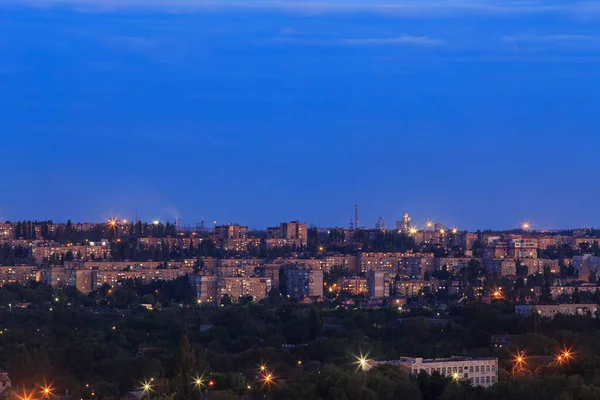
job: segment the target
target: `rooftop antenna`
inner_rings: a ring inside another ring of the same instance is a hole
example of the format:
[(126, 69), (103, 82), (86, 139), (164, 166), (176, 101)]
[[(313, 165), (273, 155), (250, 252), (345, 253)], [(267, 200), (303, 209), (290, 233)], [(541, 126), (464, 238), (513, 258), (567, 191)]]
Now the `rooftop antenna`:
[(355, 206), (355, 218), (354, 229), (357, 230), (358, 230), (359, 223), (358, 218), (359, 207), (357, 203)]

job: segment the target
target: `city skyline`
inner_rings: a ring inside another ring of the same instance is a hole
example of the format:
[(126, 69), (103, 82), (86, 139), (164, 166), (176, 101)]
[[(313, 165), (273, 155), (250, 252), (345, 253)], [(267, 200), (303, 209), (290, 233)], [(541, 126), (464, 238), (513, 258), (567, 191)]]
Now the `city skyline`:
[[(132, 216), (114, 213), (110, 213), (97, 219), (78, 220), (71, 218), (60, 220), (49, 218), (34, 219), (30, 218), (18, 219), (13, 219), (5, 217), (0, 209), (0, 224), (6, 222), (15, 223), (25, 221), (39, 222), (50, 221), (56, 224), (64, 224), (68, 221), (79, 224), (88, 223), (93, 224), (119, 226), (135, 223), (162, 225), (169, 223), (187, 230), (196, 228), (203, 225), (205, 230), (209, 230), (216, 226), (228, 226), (237, 225), (246, 226), (251, 230), (264, 231), (273, 226), (278, 226), (281, 221), (253, 226), (242, 221), (222, 221), (208, 218), (201, 218), (195, 221), (189, 220), (183, 221), (182, 217), (177, 215), (170, 218), (162, 218), (156, 215), (150, 218), (143, 216), (136, 212)], [(379, 229), (390, 231), (396, 230), (399, 224), (403, 224), (403, 218), (409, 217), (411, 227), (419, 231), (427, 231), (436, 230), (435, 226), (440, 226), (446, 229), (461, 231), (474, 231), (492, 230), (501, 231), (522, 230), (526, 232), (557, 232), (563, 230), (586, 229), (594, 229), (594, 226), (577, 226), (550, 228), (537, 226), (530, 219), (521, 219), (513, 226), (507, 228), (479, 227), (472, 229), (454, 224), (449, 224), (441, 220), (429, 218), (415, 219), (408, 213), (404, 213), (401, 217), (391, 220), (387, 220), (381, 216), (371, 224), (372, 220), (365, 223), (363, 219), (359, 219), (358, 229), (367, 230)], [(302, 219), (294, 218), (284, 218), (281, 220), (306, 223), (308, 227), (325, 228), (354, 229), (356, 214), (353, 214), (353, 219), (346, 225), (341, 224), (333, 225), (320, 224)]]

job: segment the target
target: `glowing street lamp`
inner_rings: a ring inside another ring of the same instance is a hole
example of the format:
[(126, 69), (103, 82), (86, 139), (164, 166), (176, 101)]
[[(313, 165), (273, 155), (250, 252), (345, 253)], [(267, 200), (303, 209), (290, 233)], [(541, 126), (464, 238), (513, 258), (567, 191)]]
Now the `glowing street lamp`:
[(204, 381), (202, 377), (203, 376), (196, 376), (193, 381), (194, 387), (200, 389), (204, 386)]
[(152, 383), (151, 385), (152, 380), (148, 381), (144, 381), (142, 384), (141, 389), (146, 395), (150, 393), (152, 390)]
[(562, 351), (561, 351), (557, 357), (557, 361), (558, 361), (562, 363), (563, 361), (566, 362), (570, 361), (573, 357), (573, 354), (571, 350), (566, 348)]
[(43, 385), (45, 386), (41, 386), (41, 392), (44, 398), (49, 399), (51, 395), (52, 397), (53, 391), (53, 387), (52, 389), (51, 385)]
[(514, 364), (513, 368), (517, 370), (521, 370), (526, 361), (526, 357), (524, 352), (517, 352), (514, 359), (515, 364)]
[(526, 221), (521, 224), (521, 229), (524, 230), (529, 230), (531, 228), (531, 224), (530, 223)]
[(359, 354), (361, 355), (357, 357), (356, 356), (356, 360), (355, 364), (357, 365), (357, 369), (361, 369), (365, 372), (370, 366), (370, 361), (372, 361), (368, 359), (368, 355)]
[(455, 371), (452, 375), (453, 380), (458, 381), (459, 379), (459, 374), (456, 372)]
[(272, 373), (266, 373), (263, 377), (262, 382), (262, 386), (267, 386), (269, 389), (271, 385), (274, 384), (274, 375), (273, 377)]
[(33, 393), (28, 394), (24, 391), (22, 396), (17, 394), (16, 396), (18, 400), (32, 400), (33, 396)]
[(259, 365), (259, 370), (261, 373), (265, 372), (267, 367), (266, 368), (266, 364), (263, 364)]
[(417, 228), (413, 227), (412, 229), (411, 227), (409, 231), (410, 235), (416, 235), (418, 231)]

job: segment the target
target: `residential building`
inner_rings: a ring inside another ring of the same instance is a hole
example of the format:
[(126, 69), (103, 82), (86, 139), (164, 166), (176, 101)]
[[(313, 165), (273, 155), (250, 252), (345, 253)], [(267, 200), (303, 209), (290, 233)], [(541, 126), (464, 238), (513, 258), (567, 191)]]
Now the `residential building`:
[(300, 299), (307, 297), (323, 297), (323, 271), (318, 269), (312, 269), (299, 266), (294, 266), (286, 270), (286, 284), (287, 294), (293, 298)]
[(367, 280), (368, 279), (356, 276), (351, 277), (343, 277), (338, 279), (337, 284), (340, 291), (346, 291), (351, 293), (354, 295), (358, 295), (367, 293)]
[(578, 256), (574, 256), (572, 261), (572, 265), (578, 273), (581, 280), (588, 281), (590, 278), (590, 276), (594, 276), (598, 277), (598, 273), (600, 270), (600, 257), (597, 257), (590, 254), (585, 254)]
[(586, 293), (593, 294), (600, 289), (595, 283), (587, 283), (582, 285), (576, 286), (572, 285), (564, 286), (551, 286), (550, 291), (552, 298), (555, 299), (559, 297), (564, 295), (568, 296), (572, 296), (576, 291), (580, 293)]
[(13, 239), (14, 237), (14, 230), (12, 225), (8, 223), (0, 223), (0, 240), (7, 239)]
[(522, 315), (527, 316), (536, 312), (543, 317), (554, 318), (557, 314), (568, 315), (588, 315), (592, 317), (596, 317), (599, 309), (599, 306), (595, 304), (568, 304), (546, 305), (538, 305), (525, 304), (521, 305), (516, 305), (515, 308), (516, 313)]
[(410, 280), (394, 281), (393, 283), (397, 297), (412, 297), (420, 295), (421, 292), (429, 292), (434, 293), (439, 290), (444, 288), (440, 281), (432, 279), (427, 281), (423, 280)]
[(37, 281), (38, 279), (37, 267), (33, 266), (21, 265), (16, 266), (0, 266), (0, 286), (9, 283), (15, 283), (26, 284), (30, 281)]
[(247, 226), (243, 226), (236, 224), (231, 224), (229, 225), (215, 226), (215, 236), (220, 239), (247, 239), (248, 228)]
[(424, 279), (427, 275), (431, 276), (431, 275), (435, 270), (435, 262), (433, 256), (423, 257), (425, 256), (411, 256), (404, 258), (403, 263), (399, 270), (400, 275), (402, 278), (417, 279)]
[(371, 270), (367, 272), (367, 297), (370, 299), (377, 299), (388, 298), (390, 295), (390, 281), (388, 273), (386, 271), (378, 270)]
[(267, 297), (272, 287), (271, 281), (269, 278), (259, 277), (224, 277), (216, 279), (218, 287), (217, 292), (217, 302), (220, 302), (224, 295), (228, 295), (231, 299), (235, 301), (242, 297), (251, 297), (257, 301)]
[(498, 358), (477, 358), (455, 357), (448, 358), (430, 359), (403, 357), (398, 360), (388, 361), (375, 361), (369, 363), (369, 368), (379, 364), (391, 364), (396, 365), (411, 374), (416, 375), (422, 372), (429, 374), (436, 372), (444, 376), (459, 380), (469, 381), (473, 386), (489, 387), (495, 384), (498, 380)]
[(200, 302), (216, 304), (220, 300), (217, 296), (218, 290), (218, 279), (216, 275), (206, 275), (190, 274), (189, 279), (190, 283), (196, 292), (197, 298)]

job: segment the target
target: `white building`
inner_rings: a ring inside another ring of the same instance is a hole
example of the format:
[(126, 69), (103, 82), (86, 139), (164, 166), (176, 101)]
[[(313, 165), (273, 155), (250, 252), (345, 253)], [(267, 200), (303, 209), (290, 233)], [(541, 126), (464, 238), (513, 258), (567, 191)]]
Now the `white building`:
[(554, 305), (515, 305), (515, 309), (516, 313), (526, 316), (530, 315), (535, 312), (536, 312), (543, 317), (547, 317), (552, 318), (558, 314), (567, 315), (575, 315), (596, 317), (598, 312), (599, 306), (595, 304), (558, 304)]
[(436, 372), (444, 376), (451, 377), (455, 379), (469, 381), (475, 386), (490, 387), (498, 381), (498, 358), (471, 358), (457, 357), (434, 359), (412, 358), (404, 357), (398, 360), (386, 361), (374, 361), (369, 363), (369, 368), (379, 364), (391, 364), (396, 365), (410, 373), (415, 375), (424, 372), (428, 374), (432, 374)]

